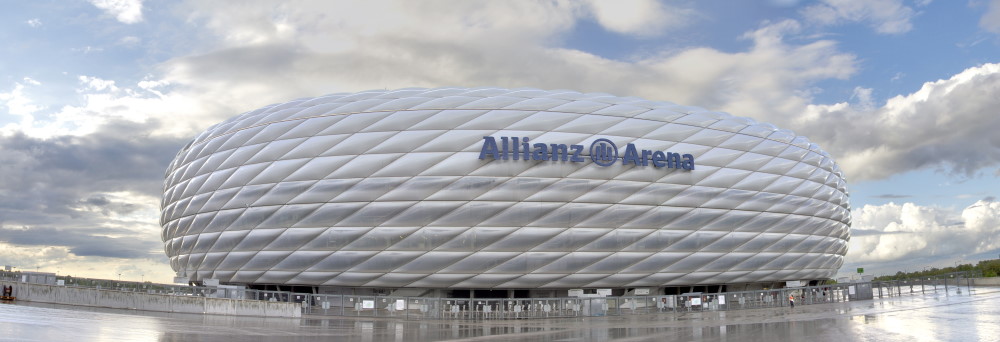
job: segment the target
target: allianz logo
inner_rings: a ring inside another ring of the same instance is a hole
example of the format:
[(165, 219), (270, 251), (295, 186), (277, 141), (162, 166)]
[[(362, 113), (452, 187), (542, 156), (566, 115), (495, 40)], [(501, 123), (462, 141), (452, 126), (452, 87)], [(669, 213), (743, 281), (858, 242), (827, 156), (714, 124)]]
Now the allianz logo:
[(695, 161), (693, 155), (662, 151), (639, 149), (632, 143), (627, 144), (623, 153), (619, 153), (618, 146), (608, 139), (602, 138), (597, 139), (590, 144), (585, 155), (585, 145), (550, 144), (533, 142), (527, 137), (499, 137), (499, 140), (491, 136), (484, 136), (479, 159), (484, 160), (489, 157), (495, 160), (555, 161), (582, 163), (588, 159), (600, 166), (606, 167), (614, 164), (620, 160), (622, 165), (647, 166), (651, 165), (657, 168), (671, 168), (687, 170), (695, 170)]

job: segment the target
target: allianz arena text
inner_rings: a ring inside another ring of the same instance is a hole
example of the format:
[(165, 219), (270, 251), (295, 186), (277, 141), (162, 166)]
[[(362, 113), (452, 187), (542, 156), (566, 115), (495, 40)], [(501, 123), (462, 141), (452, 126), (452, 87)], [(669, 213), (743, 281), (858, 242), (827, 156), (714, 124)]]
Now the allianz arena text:
[(481, 88), (440, 88), (366, 91), (300, 99), (247, 112), (209, 128), (181, 150), (167, 169), (162, 204), (162, 238), (172, 267), (180, 276), (197, 283), (211, 279), (234, 285), (308, 286), (317, 288), (549, 290), (751, 284), (829, 279), (842, 264), (850, 234), (850, 210), (844, 177), (830, 155), (805, 138), (767, 124), (718, 112), (637, 98), (559, 90)]

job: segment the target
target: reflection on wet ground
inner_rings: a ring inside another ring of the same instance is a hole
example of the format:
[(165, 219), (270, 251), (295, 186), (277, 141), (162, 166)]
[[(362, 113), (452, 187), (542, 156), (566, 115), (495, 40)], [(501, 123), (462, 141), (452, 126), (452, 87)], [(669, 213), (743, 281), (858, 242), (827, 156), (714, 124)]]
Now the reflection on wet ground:
[(174, 341), (327, 341), (428, 341), (451, 340), (484, 341), (593, 341), (616, 340), (639, 341), (831, 341), (858, 340), (899, 341), (1000, 341), (1000, 288), (974, 288), (972, 293), (940, 292), (844, 303), (720, 312), (671, 313), (656, 315), (562, 319), (491, 321), (401, 321), (392, 319), (309, 317), (298, 319), (284, 319), (160, 313), (28, 303), (0, 304), (0, 340), (26, 340), (49, 341), (57, 340)]

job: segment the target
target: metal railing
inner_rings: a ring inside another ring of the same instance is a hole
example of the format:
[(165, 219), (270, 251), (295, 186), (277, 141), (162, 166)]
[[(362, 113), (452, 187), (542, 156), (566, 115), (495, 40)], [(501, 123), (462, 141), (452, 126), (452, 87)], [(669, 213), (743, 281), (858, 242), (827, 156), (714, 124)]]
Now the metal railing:
[[(971, 293), (972, 280), (961, 275), (951, 275), (946, 277), (851, 283), (778, 289), (694, 294), (609, 297), (513, 298), (439, 298), (368, 295), (337, 295), (255, 290), (224, 286), (214, 287), (124, 281), (58, 276), (63, 286), (88, 287), (100, 289), (183, 296), (194, 296), (240, 300), (259, 300), (301, 303), (303, 315), (320, 315), (364, 317), (391, 317), (409, 320), (440, 319), (476, 320), (558, 318), (601, 316), (645, 315), (684, 312), (739, 310), (790, 306), (789, 296), (793, 296), (796, 305), (809, 305), (871, 299), (940, 291), (944, 293)], [(21, 273), (0, 271), (0, 280), (22, 281)]]
[(901, 296), (915, 294), (919, 293), (924, 294), (930, 292), (949, 294), (952, 290), (957, 294), (962, 294), (964, 288), (967, 293), (971, 293), (973, 285), (973, 278), (951, 275), (953, 276), (917, 278), (913, 278), (900, 280), (878, 281), (872, 282), (872, 290), (874, 295), (880, 298)]
[(512, 319), (641, 315), (682, 312), (738, 310), (789, 306), (788, 296), (794, 296), (796, 304), (805, 305), (849, 301), (854, 297), (850, 288), (857, 284), (839, 284), (785, 289), (699, 294), (610, 297), (515, 298), (506, 299), (488, 298), (438, 298), (344, 295), (303, 294), (303, 314), (366, 317), (393, 317), (411, 320), (434, 319), (465, 319), (469, 320)]

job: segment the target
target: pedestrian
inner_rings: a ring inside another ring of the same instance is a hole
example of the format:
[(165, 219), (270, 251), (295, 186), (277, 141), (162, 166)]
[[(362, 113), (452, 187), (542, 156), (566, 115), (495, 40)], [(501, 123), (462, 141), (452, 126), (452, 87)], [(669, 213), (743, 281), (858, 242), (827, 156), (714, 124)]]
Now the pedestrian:
[(794, 295), (790, 294), (789, 297), (790, 308), (794, 308)]

